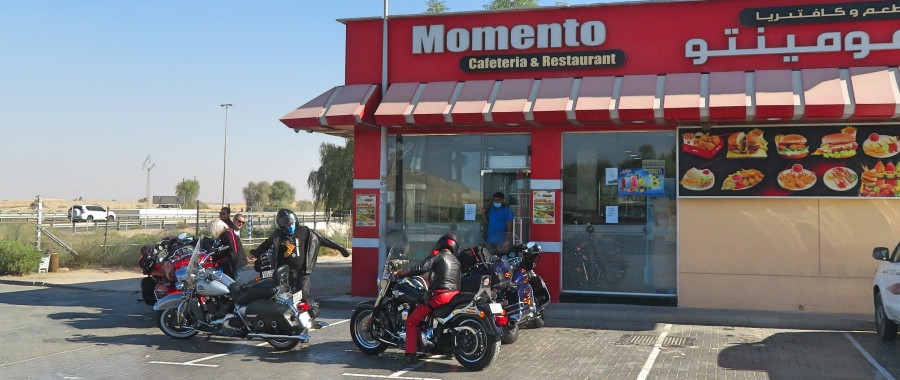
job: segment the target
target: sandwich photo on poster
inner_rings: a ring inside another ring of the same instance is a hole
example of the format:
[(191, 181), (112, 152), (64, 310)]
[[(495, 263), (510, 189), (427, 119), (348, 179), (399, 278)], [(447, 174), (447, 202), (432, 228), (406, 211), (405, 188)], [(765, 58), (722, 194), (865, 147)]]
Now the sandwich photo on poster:
[(727, 153), (726, 157), (730, 159), (749, 158), (767, 158), (767, 153), (768, 145), (763, 136), (764, 131), (758, 128), (755, 128), (747, 132), (735, 132), (729, 135), (727, 142)]
[[(774, 126), (715, 128), (679, 128), (680, 144), (690, 137), (695, 147), (703, 136), (720, 136), (724, 138), (725, 153), (703, 150), (704, 155), (683, 147), (678, 154), (678, 180), (677, 193), (679, 197), (867, 197), (900, 198), (900, 173), (897, 169), (900, 163), (900, 125), (796, 126)], [(630, 177), (621, 177), (628, 180), (620, 182), (620, 190), (641, 189), (641, 181), (630, 181)], [(768, 142), (772, 143), (771, 155)], [(702, 141), (714, 141), (710, 137)], [(706, 142), (701, 146), (710, 147)]]

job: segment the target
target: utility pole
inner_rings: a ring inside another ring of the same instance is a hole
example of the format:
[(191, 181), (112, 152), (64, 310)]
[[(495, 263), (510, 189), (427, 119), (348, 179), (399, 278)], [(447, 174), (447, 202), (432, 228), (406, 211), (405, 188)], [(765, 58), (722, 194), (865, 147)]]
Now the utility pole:
[(228, 114), (228, 108), (233, 105), (230, 103), (224, 103), (219, 105), (225, 108), (225, 120), (224, 137), (223, 160), (223, 168), (222, 191), (222, 202), (221, 206), (224, 207), (225, 205), (225, 188), (226, 168), (227, 146), (227, 136)]
[(147, 171), (146, 188), (146, 200), (148, 204), (151, 204), (150, 193), (150, 171), (155, 167), (155, 163), (152, 162), (150, 154), (148, 155), (143, 164), (142, 168)]

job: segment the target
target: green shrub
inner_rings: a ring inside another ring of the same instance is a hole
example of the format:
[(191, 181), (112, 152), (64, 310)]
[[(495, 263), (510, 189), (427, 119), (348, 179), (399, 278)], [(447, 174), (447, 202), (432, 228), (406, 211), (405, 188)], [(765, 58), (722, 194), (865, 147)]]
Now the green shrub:
[(0, 242), (0, 275), (22, 275), (26, 273), (36, 272), (40, 264), (42, 254), (33, 247), (16, 241), (4, 240)]

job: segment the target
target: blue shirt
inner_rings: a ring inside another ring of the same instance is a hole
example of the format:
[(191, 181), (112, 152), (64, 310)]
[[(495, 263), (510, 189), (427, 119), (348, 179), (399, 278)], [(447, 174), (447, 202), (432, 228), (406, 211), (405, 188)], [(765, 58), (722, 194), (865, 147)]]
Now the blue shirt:
[(488, 235), (486, 241), (488, 243), (501, 244), (506, 242), (507, 223), (513, 221), (513, 215), (509, 205), (504, 205), (499, 208), (491, 206), (487, 212), (488, 220)]

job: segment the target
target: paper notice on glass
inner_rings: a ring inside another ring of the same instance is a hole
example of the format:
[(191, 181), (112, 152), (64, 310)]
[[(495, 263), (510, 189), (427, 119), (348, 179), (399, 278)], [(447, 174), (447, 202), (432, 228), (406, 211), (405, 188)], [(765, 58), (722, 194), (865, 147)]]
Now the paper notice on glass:
[(617, 185), (618, 177), (618, 168), (606, 168), (605, 171), (605, 179), (606, 185)]
[(464, 220), (469, 221), (474, 221), (476, 217), (476, 205), (474, 204), (465, 204), (464, 207)]
[(606, 206), (606, 210), (605, 214), (606, 216), (606, 220), (605, 220), (607, 224), (617, 224), (618, 222), (618, 206)]

